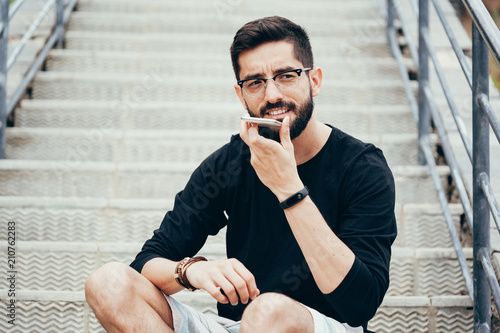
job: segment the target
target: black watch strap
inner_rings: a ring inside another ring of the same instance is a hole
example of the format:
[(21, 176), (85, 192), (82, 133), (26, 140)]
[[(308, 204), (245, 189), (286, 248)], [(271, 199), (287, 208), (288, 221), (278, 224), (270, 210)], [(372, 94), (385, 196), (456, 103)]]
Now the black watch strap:
[(304, 188), (301, 190), (280, 203), (280, 205), (282, 209), (286, 209), (291, 207), (296, 204), (302, 200), (309, 194), (309, 190), (305, 185)]

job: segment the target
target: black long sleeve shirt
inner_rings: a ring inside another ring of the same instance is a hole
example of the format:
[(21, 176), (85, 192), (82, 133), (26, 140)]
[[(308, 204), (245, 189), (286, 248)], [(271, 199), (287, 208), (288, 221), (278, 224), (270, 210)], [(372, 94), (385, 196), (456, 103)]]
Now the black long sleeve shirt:
[[(260, 292), (280, 292), (330, 317), (353, 326), (364, 326), (373, 316), (382, 301), (389, 284), (389, 265), (392, 245), (397, 233), (394, 213), (395, 193), (393, 178), (381, 151), (372, 145), (364, 143), (333, 127), (330, 137), (319, 153), (310, 160), (298, 166), (298, 173), (303, 183), (309, 188), (311, 198), (332, 230), (354, 253), (356, 257), (354, 264), (342, 283), (330, 294), (323, 294), (318, 288), (275, 195), (261, 183), (250, 163), (250, 150), (238, 135), (233, 136), (230, 142), (207, 158), (193, 173), (184, 190), (177, 194), (173, 210), (167, 213), (161, 225), (144, 245), (131, 266), (140, 272), (145, 263), (154, 257), (162, 257), (177, 261), (196, 254), (204, 244), (208, 235), (214, 235), (227, 224), (226, 246), (228, 258), (238, 258), (254, 275)], [(242, 304), (236, 306), (218, 303), (219, 315), (239, 321), (246, 305)]]

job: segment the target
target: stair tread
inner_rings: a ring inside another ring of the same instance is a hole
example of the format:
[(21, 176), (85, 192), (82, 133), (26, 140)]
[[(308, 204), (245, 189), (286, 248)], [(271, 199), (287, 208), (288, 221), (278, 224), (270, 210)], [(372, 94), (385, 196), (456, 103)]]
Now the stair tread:
[[(386, 296), (380, 307), (427, 307), (433, 305), (437, 307), (471, 307), (472, 303), (469, 296), (455, 295), (441, 295), (437, 296)], [(62, 301), (71, 302), (84, 302), (85, 298), (84, 291), (62, 291), (44, 290), (22, 289), (18, 289), (18, 301), (51, 301), (58, 302)], [(183, 291), (175, 295), (185, 299), (198, 298), (203, 297), (209, 299), (210, 295), (202, 290), (199, 290), (193, 293)], [(7, 292), (0, 289), (0, 293)]]

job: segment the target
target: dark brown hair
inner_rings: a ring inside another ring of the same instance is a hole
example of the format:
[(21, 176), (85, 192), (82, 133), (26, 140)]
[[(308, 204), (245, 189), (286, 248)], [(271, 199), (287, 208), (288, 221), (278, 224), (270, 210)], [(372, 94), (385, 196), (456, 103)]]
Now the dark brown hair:
[(308, 67), (313, 68), (313, 57), (308, 35), (302, 27), (285, 18), (276, 16), (258, 19), (250, 22), (239, 29), (234, 38), (230, 50), (233, 68), (235, 73), (236, 79), (239, 80), (240, 69), (239, 60), (239, 55), (243, 52), (257, 47), (267, 42), (286, 41), (292, 43), (294, 47), (294, 56), (302, 63), (304, 67)]

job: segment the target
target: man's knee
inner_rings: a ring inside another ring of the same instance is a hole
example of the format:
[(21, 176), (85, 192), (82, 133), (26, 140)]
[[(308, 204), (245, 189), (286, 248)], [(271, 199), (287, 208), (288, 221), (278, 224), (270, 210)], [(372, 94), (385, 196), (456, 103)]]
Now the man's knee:
[(124, 294), (129, 294), (133, 292), (134, 286), (134, 275), (138, 273), (128, 266), (121, 263), (112, 262), (102, 266), (90, 275), (87, 279), (85, 285), (85, 293), (87, 301), (90, 304), (92, 308), (96, 307), (100, 304), (105, 306), (109, 306), (114, 303), (118, 302)]
[(296, 311), (298, 309), (308, 311), (298, 303), (284, 295), (276, 293), (266, 293), (259, 296), (248, 305), (243, 314), (241, 327), (243, 332), (256, 332), (268, 330), (272, 327), (278, 327), (281, 331), (286, 332), (295, 327), (303, 320), (302, 315)]
[(131, 331), (135, 332), (146, 331), (163, 331), (168, 332), (168, 327), (172, 327), (173, 323), (171, 311), (162, 293), (148, 280), (128, 265), (117, 263), (107, 263), (98, 269), (87, 278), (85, 285), (86, 300), (105, 329), (114, 332)]

